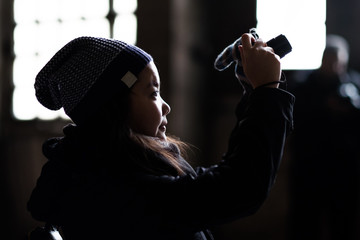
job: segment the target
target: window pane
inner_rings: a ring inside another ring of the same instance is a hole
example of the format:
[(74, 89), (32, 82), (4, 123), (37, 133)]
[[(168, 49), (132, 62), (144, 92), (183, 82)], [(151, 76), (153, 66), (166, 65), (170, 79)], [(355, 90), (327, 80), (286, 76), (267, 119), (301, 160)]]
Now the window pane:
[(137, 19), (135, 15), (133, 14), (123, 14), (116, 18), (114, 26), (114, 38), (117, 39), (124, 41), (131, 44), (135, 44), (136, 43), (137, 33)]
[(319, 0), (315, 1), (311, 0), (304, 0), (300, 1), (294, 0), (257, 0), (257, 18), (258, 22), (257, 29), (260, 37), (266, 41), (280, 34), (284, 34), (289, 40), (293, 48), (292, 52), (284, 57), (282, 60), (282, 65), (283, 69), (311, 69), (318, 68), (321, 63), (322, 54), (325, 46), (326, 34), (326, 27), (325, 23), (326, 19), (326, 0)]
[(107, 0), (62, 0), (60, 1), (59, 2), (59, 17), (63, 18), (64, 19), (78, 19), (83, 18), (87, 19), (96, 18), (105, 18), (109, 10), (109, 1)]
[(55, 0), (14, 0), (14, 15), (16, 23), (23, 23), (36, 20), (42, 21), (54, 19), (58, 18), (59, 1)]
[(114, 3), (114, 9), (119, 15), (124, 14), (133, 13), (136, 11), (137, 7), (137, 0), (115, 0)]
[(33, 58), (27, 57), (18, 57), (14, 63), (13, 69), (13, 73), (14, 83), (16, 87), (20, 86), (33, 87), (34, 81), (35, 81), (35, 77), (37, 73), (40, 69), (38, 62), (32, 62), (32, 64), (28, 64), (33, 60)]

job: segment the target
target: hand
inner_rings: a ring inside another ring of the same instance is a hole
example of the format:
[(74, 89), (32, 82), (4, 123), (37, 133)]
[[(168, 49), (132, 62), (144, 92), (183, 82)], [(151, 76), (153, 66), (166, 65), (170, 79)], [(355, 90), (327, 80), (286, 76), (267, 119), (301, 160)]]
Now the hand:
[[(273, 49), (267, 46), (261, 39), (255, 40), (255, 38), (249, 34), (242, 34), (242, 43), (239, 47), (244, 72), (249, 82), (254, 89), (264, 84), (275, 81), (279, 81), (281, 76), (281, 68), (280, 57), (274, 53)], [(270, 87), (277, 88), (279, 84), (275, 83), (267, 86)]]

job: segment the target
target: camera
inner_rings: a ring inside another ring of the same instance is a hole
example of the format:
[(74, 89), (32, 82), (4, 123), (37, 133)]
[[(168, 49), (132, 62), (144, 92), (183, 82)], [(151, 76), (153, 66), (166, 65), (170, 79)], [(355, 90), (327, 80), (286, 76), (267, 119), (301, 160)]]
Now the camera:
[(276, 54), (281, 58), (292, 51), (292, 47), (289, 42), (287, 38), (284, 35), (280, 34), (280, 35), (268, 41), (267, 44), (268, 46), (272, 47), (275, 53)]
[[(216, 59), (214, 64), (214, 68), (219, 71), (223, 71), (227, 68), (234, 62), (236, 63), (235, 70), (238, 75), (244, 76), (241, 60), (240, 52), (238, 46), (242, 44), (241, 41), (241, 37), (235, 41), (235, 42), (228, 46), (220, 53)], [(280, 35), (272, 39), (267, 42), (267, 46), (272, 47), (275, 53), (281, 58), (287, 54), (292, 51), (292, 47), (288, 40), (284, 35), (280, 34)], [(251, 28), (249, 32), (255, 39), (259, 38), (255, 28)]]

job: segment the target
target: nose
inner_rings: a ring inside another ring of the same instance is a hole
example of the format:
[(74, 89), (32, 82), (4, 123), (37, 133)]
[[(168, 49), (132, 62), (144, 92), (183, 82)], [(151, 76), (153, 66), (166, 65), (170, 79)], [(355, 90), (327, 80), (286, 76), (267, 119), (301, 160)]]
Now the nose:
[(171, 110), (171, 108), (169, 104), (163, 100), (162, 99), (163, 103), (162, 107), (163, 113), (164, 117), (165, 116), (169, 114)]

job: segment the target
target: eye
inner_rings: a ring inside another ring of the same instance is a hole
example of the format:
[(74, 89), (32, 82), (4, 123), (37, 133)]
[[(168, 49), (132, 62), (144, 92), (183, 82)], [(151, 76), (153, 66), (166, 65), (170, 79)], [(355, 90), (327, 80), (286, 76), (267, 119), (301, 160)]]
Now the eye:
[(160, 93), (157, 89), (156, 91), (152, 92), (151, 96), (154, 97), (158, 97)]

